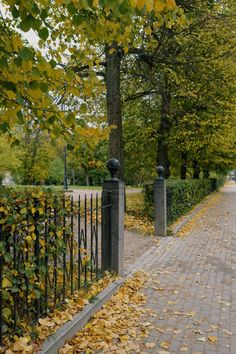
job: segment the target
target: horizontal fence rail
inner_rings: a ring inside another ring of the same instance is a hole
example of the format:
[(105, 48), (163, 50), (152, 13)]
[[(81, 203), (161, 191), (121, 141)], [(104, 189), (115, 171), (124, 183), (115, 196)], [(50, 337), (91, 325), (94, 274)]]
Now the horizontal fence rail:
[(111, 207), (111, 198), (108, 199), (108, 204), (101, 206), (99, 196), (89, 196), (74, 202), (72, 197), (67, 197), (63, 195), (47, 195), (43, 193), (38, 195), (27, 196), (27, 198), (20, 198), (16, 197), (10, 200), (2, 198), (0, 202), (0, 345), (3, 345), (3, 337), (21, 332), (22, 323), (32, 323), (65, 302), (66, 298), (76, 290), (86, 287), (101, 276), (101, 209), (107, 209), (109, 214)]

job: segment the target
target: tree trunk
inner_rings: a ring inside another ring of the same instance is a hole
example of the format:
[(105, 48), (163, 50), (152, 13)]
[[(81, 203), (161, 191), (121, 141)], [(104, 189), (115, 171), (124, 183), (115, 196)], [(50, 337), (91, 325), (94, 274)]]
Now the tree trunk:
[(87, 169), (83, 170), (85, 171), (85, 185), (87, 186), (91, 185), (89, 183), (89, 177), (88, 170)]
[(73, 168), (72, 167), (71, 173), (73, 186), (74, 185), (76, 184), (75, 176), (75, 172)]
[(181, 179), (184, 180), (186, 179), (187, 175), (187, 154), (183, 152), (181, 155)]
[(200, 178), (199, 174), (200, 176), (200, 169), (199, 164), (197, 160), (194, 160), (193, 163), (193, 179), (198, 179)]
[(164, 176), (167, 178), (170, 176), (170, 166), (168, 154), (168, 141), (170, 130), (170, 123), (169, 116), (171, 99), (171, 95), (165, 90), (163, 90), (162, 95), (161, 93), (162, 99), (161, 117), (160, 128), (160, 135), (158, 141), (157, 161), (157, 165), (159, 166), (163, 166), (165, 170)]
[(124, 180), (124, 169), (123, 146), (122, 121), (121, 110), (121, 104), (120, 81), (120, 73), (121, 55), (117, 43), (114, 43), (110, 46), (106, 46), (106, 86), (107, 94), (106, 98), (107, 102), (108, 124), (109, 126), (113, 126), (110, 133), (109, 140), (109, 157), (118, 159), (121, 165), (121, 168), (119, 172), (119, 178)]

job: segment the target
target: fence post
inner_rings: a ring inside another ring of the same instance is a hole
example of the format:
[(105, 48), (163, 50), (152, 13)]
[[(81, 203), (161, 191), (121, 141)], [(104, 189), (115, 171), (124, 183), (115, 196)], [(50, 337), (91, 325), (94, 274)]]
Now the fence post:
[(162, 166), (158, 166), (157, 169), (158, 177), (155, 182), (154, 185), (154, 204), (155, 218), (154, 222), (155, 234), (157, 236), (166, 236), (167, 232), (167, 217), (166, 196), (166, 182), (164, 178), (163, 177), (164, 173), (164, 169)]
[[(102, 269), (113, 271), (118, 274), (123, 275), (124, 267), (124, 183), (116, 177), (120, 167), (119, 161), (113, 158), (108, 161), (107, 167), (111, 174), (111, 178), (103, 183), (102, 194), (102, 265)], [(110, 208), (105, 206), (111, 204)]]

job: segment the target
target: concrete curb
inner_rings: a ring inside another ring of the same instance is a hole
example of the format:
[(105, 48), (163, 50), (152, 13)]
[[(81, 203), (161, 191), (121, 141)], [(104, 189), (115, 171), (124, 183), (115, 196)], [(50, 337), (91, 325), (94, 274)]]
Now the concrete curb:
[(109, 300), (114, 293), (124, 284), (125, 280), (123, 277), (107, 286), (101, 293), (97, 295), (94, 302), (87, 305), (85, 307), (82, 311), (74, 316), (72, 320), (66, 323), (53, 334), (44, 341), (38, 354), (57, 354), (60, 348), (64, 345), (65, 341), (70, 339), (80, 330), (84, 327), (84, 326), (95, 313), (101, 309), (105, 302)]
[(174, 236), (190, 221), (195, 217), (198, 213), (212, 198), (214, 195), (220, 191), (215, 191), (217, 192), (213, 192), (210, 196), (208, 196), (207, 200), (205, 200), (195, 207), (193, 211), (186, 215), (186, 217), (172, 229), (173, 235)]
[[(153, 246), (146, 251), (125, 273), (124, 277), (112, 283), (105, 288), (101, 293), (97, 295), (94, 302), (89, 304), (85, 306), (83, 310), (74, 316), (72, 320), (66, 323), (44, 341), (38, 354), (57, 354), (59, 350), (64, 344), (68, 340), (72, 338), (79, 330), (81, 330), (94, 314), (99, 311), (102, 307), (111, 297), (124, 283), (126, 279), (131, 277), (136, 271), (140, 269), (148, 255), (156, 250), (158, 246)], [(172, 230), (174, 235), (178, 232), (204, 207), (215, 194), (214, 192), (210, 197), (199, 205), (189, 214)], [(167, 244), (171, 240), (171, 236), (169, 237), (165, 237)], [(163, 245), (166, 246), (166, 243)]]

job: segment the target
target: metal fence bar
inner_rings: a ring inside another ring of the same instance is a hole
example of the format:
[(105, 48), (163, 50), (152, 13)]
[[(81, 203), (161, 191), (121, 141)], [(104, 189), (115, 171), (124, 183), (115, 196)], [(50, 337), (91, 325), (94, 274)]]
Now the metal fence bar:
[[(40, 234), (39, 236), (39, 231), (38, 226), (39, 228), (38, 221), (39, 217), (39, 213), (36, 209), (34, 216), (34, 224), (36, 240), (35, 241), (35, 250), (34, 248), (35, 256), (35, 266), (36, 266), (35, 270), (36, 280), (36, 284), (35, 282), (37, 292), (36, 293), (35, 306), (36, 318), (39, 318), (40, 316), (40, 309), (39, 286), (40, 278), (39, 274), (40, 260), (40, 244), (39, 240)], [(35, 198), (34, 205), (35, 209), (37, 208), (38, 204), (38, 200), (36, 199)]]
[(73, 276), (73, 254), (74, 236), (73, 232), (74, 228), (73, 210), (73, 195), (71, 198), (71, 207), (70, 212), (71, 212), (70, 229), (71, 232), (70, 237), (70, 279), (71, 285), (70, 283), (71, 289), (71, 293), (72, 295), (74, 291)]
[[(6, 335), (13, 329), (20, 332), (21, 321), (31, 324), (54, 308), (64, 302), (69, 293), (73, 293), (75, 289), (87, 286), (92, 281), (99, 278), (101, 265), (100, 239), (101, 235), (99, 220), (100, 212), (105, 209), (111, 209), (111, 200), (110, 195), (104, 204), (100, 205), (97, 193), (95, 198), (91, 193), (90, 201), (87, 195), (82, 203), (80, 196), (76, 204), (72, 198), (56, 196), (51, 197), (43, 196), (37, 197), (31, 196), (27, 199), (14, 202), (11, 205), (14, 216), (14, 225), (1, 222), (0, 227), (0, 272), (0, 345), (4, 343), (3, 338), (3, 327)], [(10, 308), (11, 312), (9, 321), (2, 315), (5, 307)], [(2, 288), (2, 284), (4, 277), (8, 279), (10, 273), (9, 279), (13, 285)], [(3, 291), (7, 291), (9, 295), (8, 299), (3, 298)], [(4, 258), (5, 254), (9, 256), (9, 260)], [(6, 323), (10, 331), (6, 330)]]
[(96, 278), (98, 281), (98, 268), (99, 270), (98, 265), (99, 267), (98, 262), (98, 193), (96, 193), (96, 218), (95, 235), (95, 256), (96, 272)]
[[(16, 231), (14, 231), (13, 238), (13, 268), (17, 273), (17, 259), (16, 242)], [(13, 296), (14, 307), (13, 314), (13, 325), (14, 329), (16, 329), (17, 317), (17, 293), (14, 293)]]
[(63, 230), (63, 241), (64, 245), (63, 254), (63, 281), (62, 292), (63, 293), (62, 298), (64, 303), (66, 296), (66, 217), (65, 208), (66, 208), (65, 201), (65, 196), (63, 196), (63, 206), (62, 204), (63, 210), (63, 220), (62, 224)]
[[(3, 272), (3, 249), (1, 249), (0, 256), (0, 346), (4, 345), (3, 344), (3, 299), (2, 290)], [(0, 241), (2, 247), (3, 242), (2, 225), (0, 225)]]
[(78, 230), (77, 243), (78, 243), (77, 248), (78, 256), (77, 254), (78, 260), (78, 289), (80, 289), (81, 285), (81, 203), (80, 196), (79, 194), (78, 203)]
[[(58, 287), (57, 289), (58, 283), (58, 268), (57, 243), (58, 236), (57, 235), (57, 231), (54, 226), (53, 229), (54, 243), (53, 252), (53, 273), (54, 291), (54, 298), (53, 303), (55, 308), (57, 304), (58, 294)], [(54, 203), (54, 213), (55, 221), (57, 218), (57, 199), (55, 196)]]
[[(84, 247), (85, 251), (84, 252), (86, 257), (87, 255), (87, 195), (85, 195), (84, 206)], [(87, 284), (87, 262), (84, 262), (84, 282), (86, 286)]]
[(47, 313), (48, 309), (48, 263), (49, 259), (48, 254), (48, 222), (47, 218), (48, 218), (47, 200), (45, 200), (44, 214), (45, 218), (44, 232), (45, 250), (44, 262), (45, 270), (45, 275), (44, 279), (45, 283), (45, 288), (44, 301), (45, 313)]
[[(28, 304), (29, 292), (29, 279), (27, 275), (25, 277), (26, 289), (25, 294), (26, 312), (27, 318), (29, 315), (29, 308)], [(27, 212), (26, 213), (26, 217), (27, 233), (29, 230), (29, 201), (27, 197), (26, 208)], [(26, 246), (26, 263), (30, 262), (29, 261), (29, 245), (27, 241)]]

